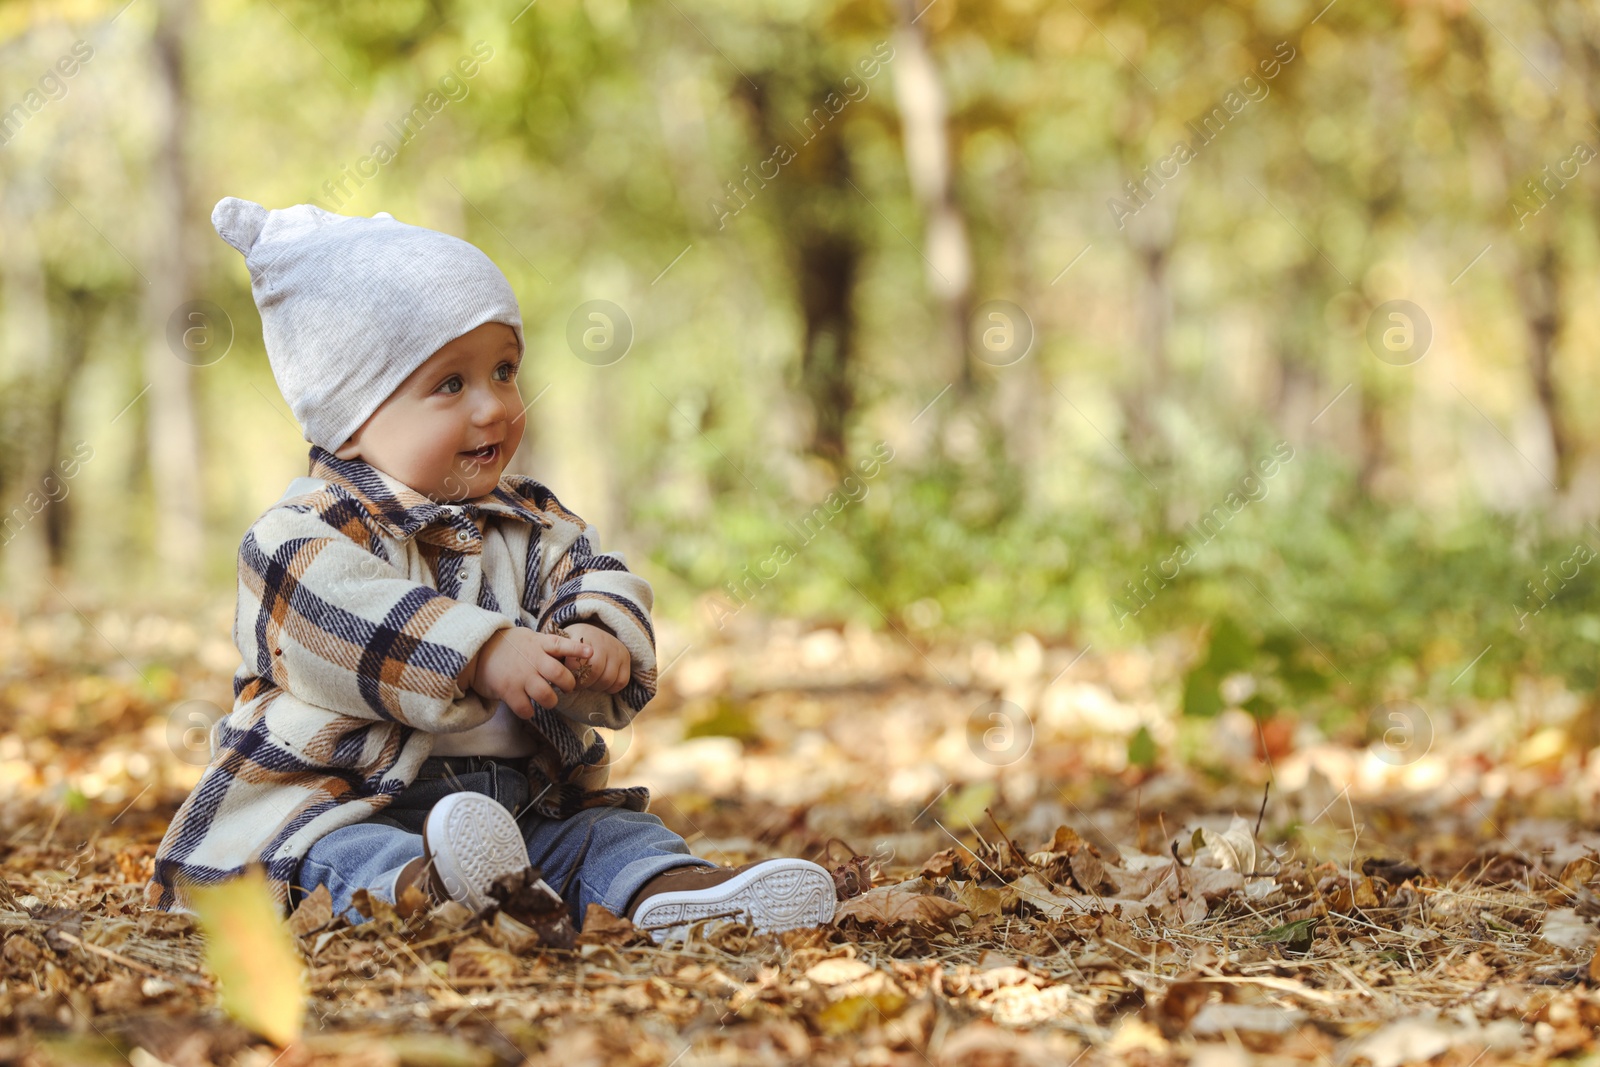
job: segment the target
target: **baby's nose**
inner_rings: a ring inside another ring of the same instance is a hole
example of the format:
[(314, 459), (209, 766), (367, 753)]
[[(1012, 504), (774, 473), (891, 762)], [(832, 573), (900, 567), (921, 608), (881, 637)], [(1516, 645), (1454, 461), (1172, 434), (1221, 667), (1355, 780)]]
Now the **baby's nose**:
[(508, 408), (505, 402), (493, 391), (489, 391), (480, 400), (475, 407), (475, 421), (480, 424), (485, 424), (502, 421), (507, 417)]

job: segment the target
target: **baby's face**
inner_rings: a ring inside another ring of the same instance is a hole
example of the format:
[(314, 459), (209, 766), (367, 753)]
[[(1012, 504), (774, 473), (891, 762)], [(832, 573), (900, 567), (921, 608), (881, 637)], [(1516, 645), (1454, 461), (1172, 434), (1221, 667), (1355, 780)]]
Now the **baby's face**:
[(520, 362), (514, 329), (502, 323), (485, 323), (444, 345), (412, 373), (336, 453), (341, 459), (359, 458), (436, 501), (446, 503), (478, 498), (492, 491), (520, 443), (526, 420), (516, 380)]

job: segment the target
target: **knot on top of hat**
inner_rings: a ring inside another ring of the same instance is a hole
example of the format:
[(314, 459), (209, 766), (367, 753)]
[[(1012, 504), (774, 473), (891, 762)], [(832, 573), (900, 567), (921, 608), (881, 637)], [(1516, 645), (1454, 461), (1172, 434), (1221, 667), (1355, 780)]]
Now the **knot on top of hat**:
[(247, 256), (257, 241), (267, 220), (268, 210), (260, 204), (234, 197), (225, 197), (216, 204), (211, 215), (212, 224), (222, 238), (239, 252)]

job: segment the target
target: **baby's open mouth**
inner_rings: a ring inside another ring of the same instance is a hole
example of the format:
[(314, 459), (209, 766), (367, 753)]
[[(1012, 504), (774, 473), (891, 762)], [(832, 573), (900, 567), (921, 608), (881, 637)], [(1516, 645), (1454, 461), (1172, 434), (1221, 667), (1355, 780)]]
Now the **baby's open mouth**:
[(476, 462), (484, 463), (493, 462), (498, 456), (499, 445), (490, 445), (478, 450), (459, 453), (462, 455), (468, 457)]

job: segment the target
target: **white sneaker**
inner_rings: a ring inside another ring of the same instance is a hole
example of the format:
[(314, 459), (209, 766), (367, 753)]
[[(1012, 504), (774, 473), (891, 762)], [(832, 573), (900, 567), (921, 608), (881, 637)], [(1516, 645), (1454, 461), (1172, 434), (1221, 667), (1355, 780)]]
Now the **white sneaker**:
[(800, 859), (782, 858), (755, 862), (735, 868), (688, 866), (673, 868), (650, 880), (639, 890), (631, 904), (629, 917), (636, 927), (645, 928), (654, 941), (685, 937), (689, 922), (720, 915), (748, 922), (758, 934), (827, 924), (835, 916), (836, 890), (832, 876), (819, 865)]
[(428, 813), (423, 832), (425, 857), (432, 865), (436, 885), (450, 897), (478, 914), (496, 901), (487, 892), (497, 877), (522, 871), (530, 866), (528, 850), (518, 824), (505, 806), (484, 794), (460, 790), (439, 800)]

